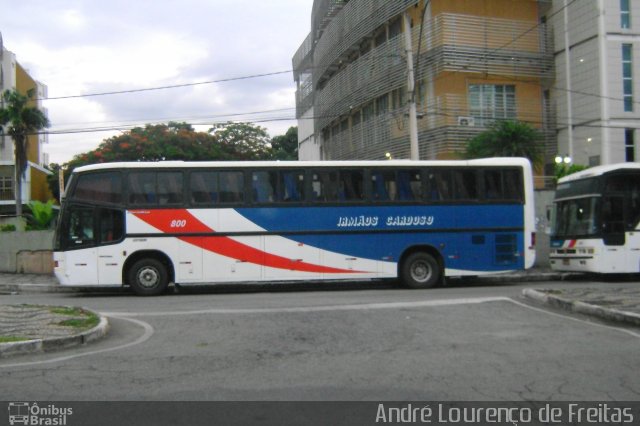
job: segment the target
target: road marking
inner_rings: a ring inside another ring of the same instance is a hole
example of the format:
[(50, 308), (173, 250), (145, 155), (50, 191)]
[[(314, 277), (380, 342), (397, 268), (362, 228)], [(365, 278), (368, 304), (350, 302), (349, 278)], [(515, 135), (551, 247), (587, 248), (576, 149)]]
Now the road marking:
[(396, 302), (380, 303), (358, 304), (332, 305), (301, 307), (267, 308), (252, 308), (234, 309), (216, 308), (200, 310), (167, 312), (166, 311), (152, 312), (114, 312), (102, 313), (105, 315), (115, 317), (132, 317), (171, 316), (197, 315), (206, 314), (252, 314), (275, 313), (299, 313), (362, 310), (393, 309), (447, 306), (487, 303), (485, 302), (507, 301), (512, 300), (506, 297), (480, 297), (476, 298), (466, 298), (435, 300), (411, 302)]
[(99, 354), (124, 349), (144, 343), (151, 338), (154, 333), (153, 327), (149, 324), (143, 321), (131, 318), (119, 317), (119, 319), (132, 322), (144, 328), (144, 334), (134, 341), (114, 347), (97, 350), (59, 357), (38, 361), (22, 362), (7, 364), (0, 364), (0, 368), (22, 367), (60, 362), (66, 361), (77, 358)]

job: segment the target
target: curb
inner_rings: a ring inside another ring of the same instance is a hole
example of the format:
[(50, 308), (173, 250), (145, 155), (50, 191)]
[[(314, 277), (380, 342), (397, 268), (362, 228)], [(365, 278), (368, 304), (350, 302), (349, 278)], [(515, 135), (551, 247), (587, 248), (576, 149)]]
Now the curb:
[(540, 303), (546, 304), (569, 311), (588, 315), (611, 321), (620, 322), (638, 326), (640, 325), (640, 314), (603, 307), (579, 301), (572, 300), (533, 289), (524, 289), (522, 293), (524, 297), (528, 298)]
[(0, 359), (16, 355), (52, 352), (82, 345), (96, 341), (106, 336), (109, 330), (110, 326), (107, 318), (87, 309), (83, 308), (86, 311), (91, 312), (98, 316), (100, 320), (99, 324), (93, 328), (80, 333), (68, 336), (40, 339), (6, 343), (0, 343)]

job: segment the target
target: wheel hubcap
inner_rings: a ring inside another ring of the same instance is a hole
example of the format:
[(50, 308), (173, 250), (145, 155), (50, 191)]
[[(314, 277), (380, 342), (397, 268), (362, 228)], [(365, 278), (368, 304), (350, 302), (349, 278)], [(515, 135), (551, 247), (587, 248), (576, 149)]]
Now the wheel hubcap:
[(157, 285), (159, 281), (159, 273), (157, 269), (150, 267), (146, 267), (141, 269), (138, 273), (138, 283), (142, 286), (146, 288), (151, 288)]
[(424, 282), (428, 281), (431, 277), (433, 272), (429, 265), (425, 262), (415, 262), (411, 269), (411, 275), (414, 280), (420, 282)]

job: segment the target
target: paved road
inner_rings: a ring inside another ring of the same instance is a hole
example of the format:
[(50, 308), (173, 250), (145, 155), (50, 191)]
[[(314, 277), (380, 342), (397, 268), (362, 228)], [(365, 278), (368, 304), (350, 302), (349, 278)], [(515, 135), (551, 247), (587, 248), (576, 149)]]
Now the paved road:
[[(31, 294), (2, 297), (9, 303), (80, 305), (107, 314), (112, 322), (112, 334), (104, 341), (76, 350), (0, 361), (0, 400), (557, 400), (640, 400), (640, 372), (637, 368), (640, 333), (639, 328), (621, 328), (527, 304), (520, 296), (524, 286), (515, 283), (489, 286), (464, 286), (415, 292), (380, 286), (321, 291), (322, 284), (310, 290), (242, 293), (212, 292), (143, 299), (126, 295)], [(559, 288), (592, 287), (611, 283), (545, 282), (534, 287)], [(638, 283), (616, 283), (618, 287), (634, 286)]]

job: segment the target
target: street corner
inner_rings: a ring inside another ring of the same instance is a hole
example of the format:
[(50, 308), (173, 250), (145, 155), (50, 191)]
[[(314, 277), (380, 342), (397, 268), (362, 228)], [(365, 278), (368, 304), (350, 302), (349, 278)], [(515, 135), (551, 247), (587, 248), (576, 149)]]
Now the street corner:
[(102, 339), (109, 333), (109, 323), (107, 318), (86, 308), (65, 306), (33, 305), (24, 304), (20, 305), (0, 305), (0, 359), (6, 358), (18, 355), (51, 352), (83, 345)]
[(640, 289), (630, 288), (615, 288), (603, 288), (556, 289), (524, 289), (522, 293), (525, 298), (543, 304), (568, 311), (591, 316), (605, 320), (631, 325), (640, 326)]

